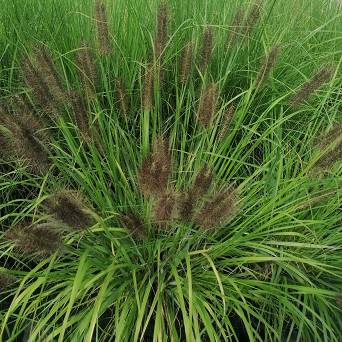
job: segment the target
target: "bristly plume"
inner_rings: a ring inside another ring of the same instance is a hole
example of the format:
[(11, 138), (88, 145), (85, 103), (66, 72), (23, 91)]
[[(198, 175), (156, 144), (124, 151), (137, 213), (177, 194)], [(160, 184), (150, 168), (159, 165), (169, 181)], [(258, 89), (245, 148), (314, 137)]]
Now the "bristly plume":
[(5, 290), (12, 286), (16, 281), (17, 280), (15, 277), (4, 272), (0, 272), (0, 293)]
[(337, 162), (342, 160), (342, 139), (339, 139), (339, 140), (333, 148), (328, 151), (325, 152), (317, 162), (315, 165), (316, 170), (320, 170), (327, 171), (331, 169)]
[(74, 229), (80, 230), (88, 228), (93, 225), (94, 221), (90, 213), (90, 209), (85, 203), (82, 197), (77, 193), (73, 191), (67, 190), (63, 190), (58, 192), (46, 201), (46, 205), (49, 212), (57, 220)]
[(142, 193), (147, 196), (151, 195), (154, 196), (159, 196), (163, 194), (167, 191), (167, 187), (168, 179), (170, 175), (171, 171), (171, 157), (169, 151), (169, 146), (167, 141), (159, 135), (154, 143), (152, 152), (143, 162), (142, 166), (138, 172), (137, 178), (139, 187)]
[(24, 57), (21, 61), (21, 70), (24, 78), (27, 85), (32, 91), (36, 103), (44, 112), (55, 112), (54, 105), (54, 100), (51, 94), (45, 81), (41, 77), (40, 73), (38, 69), (31, 61)]
[(157, 25), (156, 29), (155, 46), (155, 58), (158, 59), (160, 58), (164, 49), (165, 48), (168, 37), (167, 27), (168, 25), (168, 11), (167, 6), (165, 1), (161, 1), (157, 14)]
[(34, 254), (38, 255), (42, 257), (47, 257), (51, 255), (57, 251), (62, 247), (62, 242), (60, 234), (53, 228), (46, 224), (36, 225), (30, 226), (20, 225), (11, 229), (5, 233), (4, 238), (9, 241), (12, 241), (19, 250), (24, 253), (29, 254)]
[(108, 21), (105, 4), (104, 4), (102, 0), (94, 0), (96, 1), (95, 6), (95, 16), (97, 31), (97, 35), (99, 51), (101, 55), (109, 55), (111, 51), (111, 47), (109, 34)]
[(308, 99), (311, 94), (312, 94), (325, 83), (331, 80), (334, 72), (333, 68), (328, 66), (324, 66), (313, 75), (308, 81), (304, 83), (290, 101), (290, 106), (294, 108), (298, 107), (301, 104)]
[(210, 169), (208, 165), (204, 165), (200, 170), (197, 175), (190, 191), (192, 196), (194, 199), (198, 199), (205, 195), (208, 191), (213, 181), (213, 173), (211, 169)]
[(189, 41), (183, 49), (182, 56), (181, 55), (180, 74), (180, 83), (184, 85), (188, 81), (191, 71), (191, 69), (193, 61), (193, 46), (191, 41)]
[(153, 103), (154, 82), (154, 69), (152, 64), (149, 64), (146, 69), (144, 80), (142, 96), (142, 106), (143, 110), (148, 111), (152, 109)]
[(129, 109), (128, 99), (123, 81), (121, 80), (123, 79), (117, 79), (116, 82), (116, 94), (120, 107), (121, 111), (126, 119), (128, 119)]
[(206, 165), (204, 165), (197, 175), (191, 188), (187, 192), (183, 193), (179, 202), (179, 216), (182, 221), (188, 222), (192, 220), (194, 210), (199, 199), (205, 195), (208, 191), (213, 181), (213, 173), (211, 169)]
[(258, 74), (256, 83), (257, 85), (261, 85), (264, 81), (266, 81), (269, 75), (275, 64), (280, 50), (280, 46), (273, 46), (269, 52), (264, 59), (264, 60)]
[(236, 39), (242, 28), (242, 26), (244, 15), (242, 7), (238, 7), (238, 8), (235, 14), (227, 39), (227, 43), (231, 46), (233, 45), (236, 40)]
[(72, 108), (75, 116), (75, 120), (81, 134), (83, 138), (88, 142), (91, 138), (91, 132), (89, 122), (89, 117), (87, 107), (87, 103), (85, 103), (84, 97), (79, 94), (80, 93), (75, 92), (71, 92), (70, 94), (72, 101)]
[(79, 76), (84, 93), (90, 98), (95, 98), (96, 94), (97, 74), (97, 69), (91, 49), (84, 43), (81, 49), (78, 50), (75, 58)]
[(56, 70), (53, 60), (46, 47), (42, 45), (35, 47), (35, 54), (41, 76), (48, 88), (53, 98), (56, 105), (61, 106), (66, 103), (67, 97), (64, 87)]
[(220, 127), (218, 133), (218, 140), (221, 141), (222, 141), (224, 137), (228, 134), (233, 116), (235, 112), (235, 108), (234, 104), (230, 104), (230, 105), (226, 111), (224, 113), (221, 120)]
[(202, 92), (200, 99), (200, 101), (197, 113), (197, 117), (199, 122), (203, 127), (208, 128), (212, 120), (215, 113), (216, 109), (218, 94), (218, 90), (216, 84), (212, 83), (210, 83)]
[(324, 149), (334, 142), (335, 141), (340, 138), (342, 138), (342, 123), (335, 123), (329, 130), (327, 133), (320, 134), (315, 140), (315, 147), (322, 149)]
[(208, 66), (212, 54), (213, 48), (213, 32), (211, 27), (206, 27), (203, 34), (202, 45), (202, 47), (200, 55), (201, 60), (200, 63), (200, 69), (202, 72), (206, 70)]
[(248, 35), (252, 32), (261, 15), (262, 8), (263, 2), (265, 0), (255, 0), (255, 1), (252, 5), (250, 10), (247, 16), (245, 23), (245, 34)]
[(130, 212), (125, 214), (120, 215), (119, 219), (125, 228), (127, 228), (134, 238), (141, 240), (145, 238), (146, 236), (146, 228), (138, 216)]
[(221, 226), (227, 222), (235, 215), (237, 208), (237, 198), (232, 188), (219, 192), (212, 200), (205, 203), (203, 207), (198, 214), (196, 218), (196, 222), (202, 229), (207, 230), (217, 228)]
[[(7, 130), (6, 134), (2, 134), (2, 139), (4, 144), (3, 148), (8, 149), (5, 151), (5, 157), (9, 156), (17, 158), (27, 163), (27, 166), (30, 171), (37, 174), (41, 174), (47, 172), (50, 166), (48, 155), (41, 142), (36, 135), (35, 127), (36, 123), (35, 121), (30, 122), (27, 120), (22, 120), (13, 115), (6, 113), (2, 110), (0, 110), (0, 121)], [(33, 121), (34, 117), (32, 117)]]
[(174, 217), (174, 211), (176, 202), (175, 195), (174, 193), (169, 192), (161, 195), (154, 204), (153, 211), (153, 218), (155, 222), (154, 223), (158, 224), (160, 227), (165, 229), (169, 226), (172, 221)]

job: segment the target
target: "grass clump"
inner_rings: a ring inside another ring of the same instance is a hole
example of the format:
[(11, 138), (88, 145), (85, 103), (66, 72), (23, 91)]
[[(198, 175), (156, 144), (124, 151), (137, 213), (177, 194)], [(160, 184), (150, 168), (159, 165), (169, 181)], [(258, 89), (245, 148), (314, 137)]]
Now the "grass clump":
[[(63, 28), (51, 30), (48, 25), (55, 17), (53, 0), (47, 0), (38, 20), (33, 16), (42, 4), (35, 0), (13, 15), (21, 2), (0, 1), (2, 9), (14, 25), (0, 29), (0, 46), (6, 46), (2, 59), (0, 134), (1, 154), (0, 194), (1, 198), (0, 340), (59, 341), (339, 341), (342, 328), (341, 311), (342, 266), (341, 197), (341, 94), (339, 16), (323, 6), (318, 17), (314, 2), (310, 8), (291, 0), (286, 2), (292, 15), (282, 12), (285, 1), (254, 1), (238, 10), (232, 3), (163, 1), (159, 3), (87, 1), (62, 2), (61, 9)], [(34, 25), (20, 26), (21, 15), (36, 21)]]

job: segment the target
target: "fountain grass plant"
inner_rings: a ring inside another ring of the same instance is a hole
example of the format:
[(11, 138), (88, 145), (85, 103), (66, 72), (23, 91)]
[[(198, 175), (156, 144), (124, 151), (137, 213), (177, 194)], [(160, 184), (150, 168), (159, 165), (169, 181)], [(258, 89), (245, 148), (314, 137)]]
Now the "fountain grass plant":
[(0, 341), (127, 341), (339, 341), (342, 329), (341, 130), (341, 14), (317, 1), (311, 0), (309, 5), (294, 0), (237, 2), (215, 1), (76, 1), (0, 0), (1, 94), (0, 129), (0, 214), (1, 233), (0, 250)]

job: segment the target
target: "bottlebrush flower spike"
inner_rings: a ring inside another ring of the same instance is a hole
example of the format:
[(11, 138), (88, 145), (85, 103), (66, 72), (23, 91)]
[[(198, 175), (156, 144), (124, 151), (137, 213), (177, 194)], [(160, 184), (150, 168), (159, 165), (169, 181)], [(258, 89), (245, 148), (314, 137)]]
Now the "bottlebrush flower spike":
[(184, 85), (188, 80), (190, 76), (193, 59), (193, 46), (191, 41), (186, 44), (186, 45), (183, 50), (181, 59), (180, 70), (180, 83)]
[(210, 124), (211, 123), (216, 110), (217, 101), (218, 95), (218, 91), (217, 87), (214, 83), (210, 83), (202, 92), (200, 99), (200, 101), (197, 113), (197, 117), (199, 122), (204, 128), (208, 128)]
[(242, 9), (243, 8), (239, 7), (236, 12), (230, 29), (227, 40), (229, 45), (233, 45), (236, 40), (237, 35), (239, 34), (242, 28), (244, 14)]
[(289, 103), (291, 107), (296, 108), (310, 97), (311, 93), (312, 94), (325, 83), (331, 80), (334, 72), (333, 68), (328, 66), (324, 66), (313, 75), (308, 81), (304, 83), (296, 93), (291, 99)]
[(121, 80), (123, 79), (117, 79), (116, 82), (116, 94), (120, 107), (121, 110), (126, 119), (128, 119), (129, 109), (128, 99), (123, 81)]
[(76, 58), (76, 64), (78, 68), (78, 72), (81, 82), (84, 94), (90, 98), (95, 98), (96, 94), (97, 74), (97, 69), (91, 49), (85, 44), (83, 44), (82, 48), (77, 51)]
[(220, 141), (224, 140), (223, 139), (227, 134), (229, 130), (232, 119), (235, 112), (235, 107), (232, 103), (224, 113), (222, 117), (218, 134), (218, 140)]
[(12, 241), (19, 250), (27, 254), (36, 254), (43, 257), (47, 257), (51, 255), (57, 251), (62, 247), (62, 243), (61, 236), (56, 232), (54, 228), (50, 227), (47, 223), (43, 225), (36, 225), (30, 226), (20, 225), (11, 229), (5, 233), (4, 238), (9, 241)]
[(261, 15), (263, 0), (256, 0), (252, 5), (250, 10), (247, 16), (245, 23), (245, 34), (248, 35), (252, 32)]
[(89, 141), (91, 137), (91, 132), (89, 122), (89, 117), (88, 113), (87, 104), (84, 99), (84, 97), (80, 94), (76, 92), (71, 92), (70, 95), (74, 114), (76, 123), (83, 138), (87, 141)]
[(99, 51), (101, 55), (106, 56), (104, 55), (109, 55), (111, 51), (111, 47), (109, 34), (108, 21), (105, 4), (100, 0), (95, 0), (95, 16), (97, 32), (97, 36)]
[(46, 201), (46, 205), (49, 212), (57, 220), (62, 222), (66, 225), (74, 229), (80, 230), (88, 228), (93, 225), (94, 221), (90, 213), (89, 214), (90, 209), (89, 209), (80, 195), (75, 192), (68, 190), (64, 190), (58, 192)]
[(169, 146), (166, 140), (159, 136), (154, 143), (152, 152), (143, 162), (142, 166), (138, 172), (138, 184), (141, 191), (144, 195), (149, 196), (159, 196), (163, 194), (167, 191), (167, 184), (171, 171), (171, 157), (169, 151)]
[(201, 59), (200, 64), (200, 69), (202, 72), (206, 70), (208, 66), (212, 54), (213, 48), (213, 32), (211, 27), (206, 27), (203, 34), (202, 47), (200, 55)]
[(0, 272), (0, 292), (7, 289), (11, 286), (16, 282), (16, 278), (13, 276), (9, 275), (4, 272)]
[(164, 0), (160, 4), (157, 14), (157, 25), (156, 29), (155, 46), (155, 58), (158, 59), (160, 58), (164, 49), (165, 48), (168, 37), (167, 27), (168, 23), (168, 13), (167, 6)]
[(174, 193), (168, 192), (170, 193), (165, 193), (160, 196), (155, 203), (153, 209), (153, 217), (154, 223), (158, 224), (161, 227), (165, 229), (169, 226), (172, 221), (174, 217), (174, 211), (176, 202), (175, 195)]
[(219, 227), (223, 225), (235, 215), (237, 208), (237, 198), (232, 188), (222, 191), (221, 191), (211, 200), (204, 204), (203, 208), (201, 209), (196, 218), (196, 222), (202, 229), (207, 230), (213, 229)]
[(277, 58), (279, 54), (280, 48), (279, 46), (274, 46), (272, 48), (264, 59), (263, 63), (260, 69), (258, 74), (256, 83), (257, 85), (261, 85), (268, 77), (276, 62)]
[(142, 96), (142, 109), (146, 111), (148, 111), (152, 109), (153, 103), (154, 81), (154, 69), (152, 64), (147, 65), (147, 66), (145, 75), (144, 80)]
[(139, 217), (134, 214), (132, 212), (120, 215), (119, 220), (121, 221), (125, 228), (129, 229), (128, 230), (133, 236), (134, 237), (139, 240), (144, 239), (146, 236), (146, 229)]

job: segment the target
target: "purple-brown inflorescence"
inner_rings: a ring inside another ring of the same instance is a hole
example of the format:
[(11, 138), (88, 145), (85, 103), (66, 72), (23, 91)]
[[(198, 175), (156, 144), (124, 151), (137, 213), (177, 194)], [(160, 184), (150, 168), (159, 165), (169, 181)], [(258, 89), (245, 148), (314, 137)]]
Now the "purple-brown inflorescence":
[(325, 83), (329, 81), (332, 78), (334, 70), (333, 68), (328, 66), (324, 66), (313, 75), (308, 81), (304, 83), (296, 93), (290, 100), (290, 106), (294, 108), (298, 107), (301, 104), (308, 99), (311, 94), (312, 94)]
[(205, 195), (206, 195), (213, 181), (213, 173), (211, 169), (206, 165), (198, 172), (191, 188), (187, 192), (183, 194), (180, 202), (179, 213), (181, 219), (187, 222), (191, 220), (193, 215), (193, 212), (196, 206), (198, 200)]
[(180, 83), (184, 85), (188, 80), (190, 76), (193, 59), (193, 46), (191, 41), (190, 41), (184, 46), (181, 58), (180, 71)]
[(168, 180), (171, 172), (171, 157), (169, 151), (169, 146), (167, 141), (159, 135), (153, 145), (153, 150), (151, 154), (144, 160), (142, 166), (138, 172), (138, 184), (141, 191), (144, 195), (160, 196), (165, 193), (166, 193)]
[(201, 60), (200, 61), (200, 69), (202, 72), (206, 70), (208, 66), (212, 54), (213, 48), (213, 32), (211, 27), (206, 27), (203, 33), (202, 46), (200, 56)]
[(117, 79), (116, 82), (116, 95), (118, 102), (120, 106), (121, 111), (125, 117), (127, 119), (128, 119), (129, 109), (128, 99), (123, 81), (121, 80), (123, 79)]
[(134, 237), (139, 240), (140, 240), (146, 237), (146, 229), (144, 225), (138, 216), (130, 212), (125, 214), (120, 215), (119, 219), (124, 226), (132, 235)]
[(93, 55), (91, 49), (85, 44), (83, 44), (82, 48), (78, 50), (75, 59), (78, 70), (79, 76), (84, 93), (90, 98), (95, 98), (96, 94), (97, 74), (97, 70)]
[(211, 123), (216, 110), (217, 101), (218, 95), (218, 90), (216, 84), (212, 83), (210, 83), (202, 92), (200, 99), (200, 101), (197, 113), (197, 118), (199, 122), (203, 127), (208, 128), (210, 124)]
[(104, 4), (102, 0), (95, 0), (95, 16), (97, 32), (98, 47), (101, 55), (109, 55), (111, 51), (111, 47), (109, 34), (108, 21), (105, 4)]
[(329, 130), (328, 132), (319, 135), (315, 140), (315, 147), (322, 149), (324, 149), (334, 142), (335, 141), (336, 141), (340, 138), (342, 138), (342, 123), (335, 123)]
[(247, 16), (245, 23), (245, 34), (248, 35), (252, 32), (259, 19), (261, 15), (262, 8), (263, 2), (265, 0), (256, 0), (251, 6), (250, 10)]
[(168, 22), (168, 13), (167, 6), (165, 1), (161, 1), (157, 14), (157, 25), (156, 29), (155, 46), (155, 58), (158, 59), (160, 58), (166, 45), (168, 36), (167, 28)]
[(174, 216), (173, 217), (176, 201), (175, 194), (170, 192), (161, 195), (154, 204), (153, 211), (153, 218), (156, 224), (163, 228), (167, 228), (172, 221)]
[(15, 277), (4, 272), (0, 272), (0, 292), (7, 289), (13, 285), (16, 281), (17, 280)]
[(153, 103), (154, 82), (154, 69), (152, 64), (149, 64), (146, 69), (144, 80), (142, 96), (142, 106), (143, 110), (148, 111), (152, 109)]
[(324, 153), (320, 158), (315, 165), (316, 169), (321, 170), (328, 170), (332, 168), (336, 163), (337, 162), (342, 160), (342, 139), (340, 138), (336, 144), (330, 149), (329, 150), (324, 152)]
[[(49, 169), (50, 165), (48, 154), (42, 145), (42, 141), (38, 140), (44, 135), (37, 134), (36, 127), (40, 125), (34, 116), (19, 117), (6, 113), (2, 110), (0, 110), (0, 122), (7, 130), (1, 132), (3, 146), (2, 146), (5, 157), (14, 157), (25, 162), (29, 170), (34, 173), (40, 174), (45, 172)], [(29, 117), (32, 120), (28, 120)]]
[(236, 39), (242, 28), (243, 18), (243, 11), (241, 7), (239, 7), (236, 12), (234, 17), (233, 20), (227, 39), (227, 41), (229, 45), (233, 45), (236, 40)]
[(261, 85), (268, 77), (275, 64), (280, 50), (280, 46), (273, 46), (269, 52), (264, 59), (258, 74), (256, 83), (257, 85)]
[(93, 225), (94, 221), (90, 213), (90, 210), (81, 196), (77, 193), (73, 191), (67, 190), (59, 191), (46, 201), (46, 205), (49, 212), (57, 220), (72, 228), (77, 230), (86, 229)]
[(213, 197), (210, 201), (206, 202), (198, 214), (196, 218), (196, 222), (202, 229), (207, 230), (217, 228), (221, 226), (227, 222), (233, 217), (236, 212), (237, 208), (237, 198), (232, 188), (222, 191), (221, 191)]
[(22, 252), (28, 254), (35, 254), (43, 257), (47, 257), (59, 250), (62, 246), (62, 242), (60, 234), (53, 228), (46, 224), (39, 225), (21, 225), (13, 228), (6, 232), (4, 236), (5, 239), (14, 243), (15, 247), (19, 249)]
[(230, 105), (226, 111), (224, 113), (221, 120), (220, 127), (218, 133), (218, 140), (221, 141), (227, 134), (229, 130), (232, 119), (235, 112), (235, 106), (232, 104), (230, 104)]
[(82, 95), (76, 92), (71, 92), (70, 95), (71, 95), (72, 103), (72, 108), (74, 113), (76, 124), (83, 138), (87, 141), (89, 141), (91, 137), (91, 132), (89, 122), (88, 110), (87, 107), (88, 105)]

